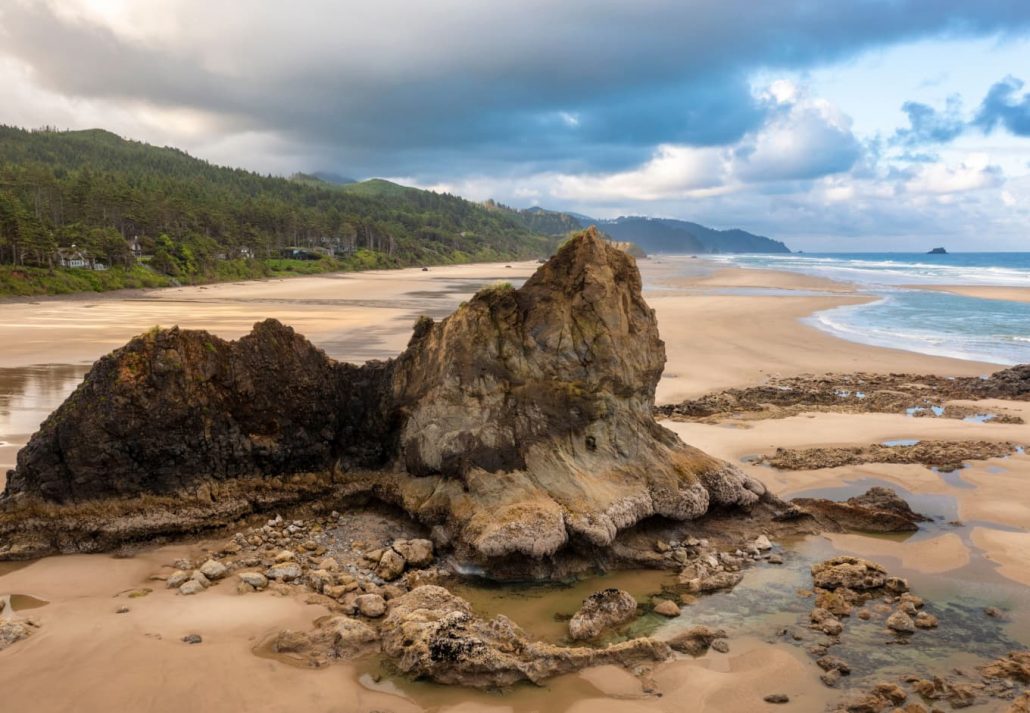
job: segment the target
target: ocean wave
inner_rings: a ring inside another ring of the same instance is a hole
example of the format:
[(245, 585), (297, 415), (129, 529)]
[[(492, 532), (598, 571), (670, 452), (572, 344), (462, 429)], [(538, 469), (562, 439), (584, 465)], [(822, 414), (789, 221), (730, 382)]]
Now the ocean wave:
[[(983, 321), (965, 317), (950, 321), (942, 314), (923, 313), (921, 320), (919, 310), (911, 310), (904, 318), (889, 310), (893, 297), (888, 297), (871, 303), (834, 308), (816, 313), (803, 320), (807, 324), (846, 340), (874, 346), (898, 349), (931, 355), (1007, 365), (1030, 362), (1030, 338), (1014, 334), (981, 333), (974, 330)], [(923, 328), (921, 324), (944, 325), (940, 328)]]

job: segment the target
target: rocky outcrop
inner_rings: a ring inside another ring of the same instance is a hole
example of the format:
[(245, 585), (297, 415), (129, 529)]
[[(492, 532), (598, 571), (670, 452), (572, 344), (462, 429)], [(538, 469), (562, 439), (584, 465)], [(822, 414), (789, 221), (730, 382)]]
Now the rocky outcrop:
[(107, 548), (121, 541), (224, 524), (247, 513), (304, 500), (371, 496), (398, 506), (432, 529), (437, 544), (457, 549), (463, 558), (484, 561), (514, 556), (547, 557), (569, 546), (608, 547), (618, 532), (654, 515), (680, 521), (702, 517), (712, 506), (750, 508), (766, 494), (763, 486), (733, 467), (688, 446), (653, 420), (654, 392), (666, 358), (654, 315), (642, 298), (640, 277), (632, 258), (609, 245), (592, 229), (570, 240), (518, 290), (503, 284), (482, 291), (442, 322), (420, 318), (407, 349), (395, 360), (356, 366), (334, 362), (292, 330), (270, 319), (238, 342), (226, 342), (205, 333), (177, 329), (152, 331), (97, 362), (77, 391), (46, 421), (19, 456), (0, 504), (0, 557)]
[(732, 416), (765, 418), (784, 417), (810, 411), (906, 413), (920, 417), (966, 418), (972, 416), (984, 422), (1023, 423), (1022, 417), (995, 408), (979, 409), (945, 402), (957, 400), (1000, 399), (1022, 401), (1030, 400), (1030, 365), (1019, 365), (993, 373), (988, 378), (906, 374), (833, 374), (770, 379), (767, 383), (750, 387), (726, 389), (676, 404), (663, 405), (656, 410), (663, 416), (681, 419), (714, 419)]
[(502, 687), (526, 680), (538, 683), (549, 677), (603, 664), (615, 664), (628, 667), (665, 660), (671, 653), (667, 644), (651, 639), (635, 639), (603, 648), (565, 647), (530, 641), (516, 625), (502, 614), (487, 622), (474, 615), (468, 602), (437, 586), (428, 585), (417, 588), (393, 601), (380, 629), (383, 653), (405, 674), (442, 683), (479, 687)]
[(904, 444), (896, 445), (874, 444), (865, 446), (792, 449), (778, 448), (774, 454), (760, 458), (757, 462), (785, 470), (807, 470), (873, 463), (911, 464), (916, 463), (937, 469), (942, 472), (951, 472), (962, 468), (965, 461), (1009, 456), (1017, 451), (1017, 445), (1007, 442), (981, 441), (939, 441), (928, 440), (909, 445)]
[(881, 487), (873, 487), (863, 494), (841, 502), (818, 498), (795, 498), (790, 502), (814, 517), (825, 528), (864, 532), (909, 532), (918, 530), (919, 523), (930, 519), (913, 511), (909, 505), (892, 490)]

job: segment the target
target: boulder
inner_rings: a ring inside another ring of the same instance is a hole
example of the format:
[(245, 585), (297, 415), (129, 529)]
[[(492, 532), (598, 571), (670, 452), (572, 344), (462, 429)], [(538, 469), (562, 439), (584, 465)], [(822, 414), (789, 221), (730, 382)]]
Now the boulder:
[(540, 683), (550, 677), (600, 665), (613, 664), (629, 667), (661, 661), (671, 655), (668, 645), (651, 639), (635, 639), (603, 648), (558, 646), (529, 640), (515, 624), (502, 615), (486, 622), (474, 614), (468, 602), (435, 585), (426, 585), (415, 589), (395, 600), (380, 629), (383, 652), (401, 673), (442, 683), (485, 688), (505, 687), (521, 681)]
[(627, 592), (614, 588), (609, 588), (590, 595), (584, 600), (581, 607), (570, 620), (568, 626), (570, 637), (574, 640), (582, 640), (595, 638), (608, 628), (618, 626), (634, 618), (637, 612), (637, 603), (634, 597)]

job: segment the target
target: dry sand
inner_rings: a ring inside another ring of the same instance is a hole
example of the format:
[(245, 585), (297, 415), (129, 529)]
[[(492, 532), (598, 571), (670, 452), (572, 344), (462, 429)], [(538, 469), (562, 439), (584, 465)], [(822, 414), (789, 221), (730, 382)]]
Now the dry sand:
[[(544, 689), (521, 687), (505, 696), (386, 679), (377, 683), (359, 667), (340, 664), (315, 672), (254, 655), (251, 649), (269, 633), (287, 627), (305, 629), (324, 609), (270, 593), (237, 597), (228, 583), (197, 597), (180, 597), (147, 579), (190, 548), (183, 545), (159, 548), (127, 560), (102, 555), (49, 558), (21, 568), (0, 567), (0, 593), (31, 594), (52, 603), (26, 613), (43, 624), (38, 634), (0, 653), (0, 688), (4, 711), (285, 711), (577, 711), (749, 712), (770, 708), (760, 699), (771, 692), (791, 695), (790, 710), (820, 711), (832, 696), (818, 681), (818, 669), (795, 647), (738, 637), (731, 640), (731, 654), (680, 659), (657, 668), (654, 676), (663, 697), (644, 696), (635, 677), (609, 667), (555, 679)], [(500, 279), (523, 280), (535, 267), (534, 263), (393, 271), (0, 304), (0, 366), (24, 369), (33, 365), (86, 363), (154, 324), (210, 329), (223, 337), (238, 337), (258, 320), (272, 315), (295, 327), (337, 358), (356, 360), (393, 355), (404, 347), (416, 314), (445, 315), (477, 287)], [(872, 443), (892, 438), (987, 438), (1030, 443), (1030, 427), (874, 414), (818, 414), (775, 420), (714, 424), (665, 422), (688, 442), (750, 470), (781, 495), (874, 479), (893, 483), (918, 496), (943, 497), (976, 525), (909, 542), (852, 535), (830, 537), (833, 546), (928, 574), (962, 572), (975, 558), (989, 558), (1009, 580), (1030, 585), (1030, 561), (1026, 556), (1030, 524), (1030, 456), (974, 464), (959, 475), (969, 487), (957, 487), (921, 465), (876, 465), (808, 472), (783, 472), (741, 463), (740, 457), (783, 447)], [(668, 264), (641, 262), (670, 360), (658, 394), (665, 402), (780, 375), (863, 370), (966, 375), (993, 372), (994, 366), (858, 345), (836, 339), (798, 321), (815, 311), (866, 299), (847, 286), (785, 273), (725, 269), (698, 261), (693, 277), (675, 278)], [(8, 419), (0, 441), (30, 429), (74, 384), (78, 371), (42, 387), (30, 380), (34, 413), (24, 394), (0, 396), (0, 421)], [(179, 639), (192, 631), (203, 634), (204, 643), (190, 646)], [(125, 591), (152, 586), (149, 596), (129, 600)], [(1025, 412), (1025, 405), (1003, 404), (1009, 411)]]

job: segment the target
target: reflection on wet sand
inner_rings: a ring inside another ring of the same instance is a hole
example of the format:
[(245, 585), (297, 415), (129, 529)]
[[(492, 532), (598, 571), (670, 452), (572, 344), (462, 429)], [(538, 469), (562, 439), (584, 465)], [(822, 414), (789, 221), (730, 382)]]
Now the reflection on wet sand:
[(6, 481), (6, 471), (14, 466), (17, 453), (42, 422), (77, 386), (88, 369), (88, 365), (59, 364), (45, 364), (33, 366), (13, 368), (0, 368), (0, 489)]

